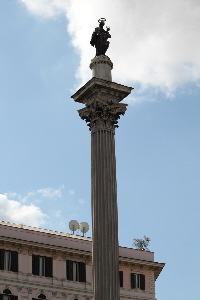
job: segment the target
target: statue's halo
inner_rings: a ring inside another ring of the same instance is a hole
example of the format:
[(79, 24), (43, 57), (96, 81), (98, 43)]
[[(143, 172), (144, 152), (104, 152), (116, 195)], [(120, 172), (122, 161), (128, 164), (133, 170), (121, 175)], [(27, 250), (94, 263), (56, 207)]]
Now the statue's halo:
[(100, 23), (104, 21), (105, 23), (106, 19), (105, 18), (101, 18), (97, 21)]

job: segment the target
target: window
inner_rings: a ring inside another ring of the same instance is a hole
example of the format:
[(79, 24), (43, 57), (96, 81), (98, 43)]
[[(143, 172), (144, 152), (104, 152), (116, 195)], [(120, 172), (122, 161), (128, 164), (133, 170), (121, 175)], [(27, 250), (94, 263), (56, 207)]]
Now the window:
[(46, 299), (46, 296), (43, 294), (41, 294), (37, 297), (39, 298), (32, 298), (32, 300), (45, 299)]
[(13, 272), (18, 272), (18, 252), (16, 251), (11, 251), (3, 249), (0, 249), (0, 270), (12, 271)]
[(45, 257), (37, 255), (32, 255), (32, 273), (35, 275), (48, 277), (52, 277), (52, 258), (50, 257)]
[(3, 294), (0, 294), (0, 300), (16, 300), (19, 298), (17, 296), (13, 296), (10, 290), (9, 289), (5, 289), (3, 292)]
[(67, 273), (67, 279), (73, 281), (86, 282), (86, 270), (85, 263), (83, 262), (77, 262), (69, 260), (66, 261)]
[(145, 276), (142, 274), (137, 274), (131, 273), (131, 288), (134, 289), (138, 289), (145, 290)]
[(119, 279), (120, 287), (123, 287), (123, 271), (119, 271)]
[(40, 294), (38, 297), (38, 299), (46, 299), (46, 296), (44, 294)]

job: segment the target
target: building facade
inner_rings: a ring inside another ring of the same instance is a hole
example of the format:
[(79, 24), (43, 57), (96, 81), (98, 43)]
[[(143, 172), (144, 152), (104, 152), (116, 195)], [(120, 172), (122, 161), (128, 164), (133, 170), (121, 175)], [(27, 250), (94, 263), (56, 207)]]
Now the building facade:
[[(19, 225), (2, 221), (0, 224), (0, 300), (28, 300), (45, 299), (54, 300), (58, 299), (77, 300), (92, 300), (92, 239), (68, 233), (64, 233), (22, 225)], [(131, 299), (136, 300), (155, 300), (155, 281), (164, 267), (163, 263), (154, 262), (154, 252), (131, 249), (132, 248), (119, 247), (119, 273), (120, 299), (126, 300)]]

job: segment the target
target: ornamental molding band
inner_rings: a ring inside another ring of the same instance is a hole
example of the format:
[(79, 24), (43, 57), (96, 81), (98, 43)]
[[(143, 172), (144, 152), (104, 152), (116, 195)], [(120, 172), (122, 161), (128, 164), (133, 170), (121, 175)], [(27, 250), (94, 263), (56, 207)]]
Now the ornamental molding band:
[(113, 64), (109, 57), (105, 55), (99, 55), (101, 56), (96, 56), (91, 60), (90, 67), (91, 71), (95, 65), (98, 64), (107, 64), (111, 67), (111, 71), (113, 68)]

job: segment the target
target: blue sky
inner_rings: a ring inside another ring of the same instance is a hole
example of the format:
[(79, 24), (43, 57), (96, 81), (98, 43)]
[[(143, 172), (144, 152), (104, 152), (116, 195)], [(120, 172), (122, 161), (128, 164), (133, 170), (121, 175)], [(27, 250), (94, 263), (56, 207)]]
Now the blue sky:
[(119, 242), (121, 246), (132, 247), (133, 238), (141, 238), (145, 235), (151, 238), (150, 250), (155, 252), (155, 261), (167, 263), (156, 284), (156, 298), (161, 300), (176, 299), (188, 300), (188, 298), (198, 299), (199, 268), (199, 173), (200, 167), (199, 150), (200, 122), (199, 118), (200, 102), (200, 45), (197, 35), (199, 30), (200, 4), (196, 1), (170, 1), (159, 6), (159, 1), (116, 1), (116, 7), (112, 8), (112, 1), (103, 0), (99, 6), (99, 1), (67, 1), (63, 0), (53, 1), (28, 1), (0, 0), (0, 7), (0, 104), (1, 108), (0, 129), (0, 216), (1, 220), (67, 232), (69, 220), (76, 219), (79, 223), (85, 221), (91, 225), (90, 198), (90, 134), (85, 122), (80, 119), (77, 112), (82, 106), (72, 101), (71, 96), (79, 86), (92, 77), (88, 66), (96, 51), (89, 44), (90, 37), (99, 17), (106, 17), (111, 29), (112, 40), (107, 53), (114, 63), (113, 81), (134, 87), (132, 94), (124, 102), (129, 104), (127, 112), (119, 121), (119, 127), (116, 131), (116, 147), (119, 221)]

